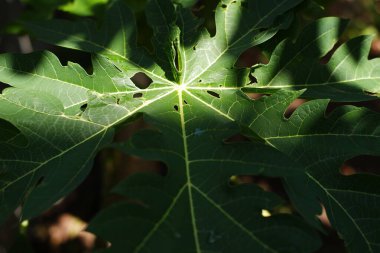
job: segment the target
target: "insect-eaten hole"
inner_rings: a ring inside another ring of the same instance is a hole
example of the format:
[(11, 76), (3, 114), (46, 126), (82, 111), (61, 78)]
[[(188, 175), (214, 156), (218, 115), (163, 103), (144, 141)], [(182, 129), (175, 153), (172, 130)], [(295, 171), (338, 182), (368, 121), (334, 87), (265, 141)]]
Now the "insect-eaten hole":
[(141, 89), (145, 89), (149, 87), (149, 85), (153, 82), (151, 78), (149, 78), (146, 74), (142, 72), (137, 72), (131, 79), (131, 80), (136, 86), (137, 87)]
[(251, 71), (249, 74), (250, 84), (257, 84), (258, 82), (257, 78), (251, 74), (253, 73)]
[(307, 102), (307, 100), (303, 99), (295, 99), (287, 108), (284, 113), (284, 117), (288, 120), (295, 111), (298, 107)]
[(139, 92), (138, 93), (134, 93), (133, 96), (133, 98), (139, 98), (143, 97), (143, 93)]
[(3, 90), (9, 87), (11, 87), (11, 86), (5, 83), (0, 82), (0, 95), (3, 91)]
[(228, 7), (227, 6), (226, 4), (222, 4), (221, 7), (222, 8), (224, 9)]
[(174, 105), (174, 108), (177, 112), (179, 109), (178, 105)]
[[(327, 228), (331, 229), (332, 227), (331, 223), (327, 214), (325, 206), (324, 207), (323, 203), (320, 203), (321, 207), (321, 213), (317, 215), (316, 214), (317, 219), (319, 219), (323, 225)], [(339, 237), (337, 235), (333, 235), (334, 237), (336, 237), (334, 236)], [(330, 233), (329, 238), (331, 235)], [(338, 238), (336, 239), (339, 240)]]
[(364, 91), (363, 91), (366, 95), (373, 96), (377, 96), (377, 93), (376, 92)]
[[(72, 49), (64, 48), (56, 46), (50, 45), (49, 44), (49, 49), (53, 51), (56, 55), (58, 59), (62, 66), (66, 66), (69, 65), (69, 62), (74, 62), (78, 64), (86, 71), (88, 75), (92, 75), (93, 73), (94, 68), (92, 64), (92, 58), (91, 53), (89, 53)], [(30, 69), (28, 66), (28, 69), (24, 69), (25, 73), (32, 71), (35, 66), (35, 64), (30, 64)], [(35, 62), (37, 63), (39, 59), (38, 58)], [(45, 48), (48, 45), (46, 44)]]
[(187, 104), (189, 103), (185, 100), (182, 101), (186, 104)]
[(217, 93), (213, 91), (208, 90), (207, 93), (214, 97), (219, 98), (220, 98), (220, 95)]
[(358, 173), (362, 173), (375, 174), (380, 175), (379, 167), (380, 161), (380, 156), (360, 155), (346, 161), (340, 168), (339, 171), (341, 175), (348, 176), (353, 175)]
[(256, 93), (250, 92), (246, 93), (248, 92), (244, 93), (250, 98), (254, 100), (260, 100), (258, 99), (262, 98), (266, 96), (266, 94)]
[(87, 109), (88, 105), (86, 102), (85, 104), (84, 104), (80, 106), (80, 110), (83, 112)]

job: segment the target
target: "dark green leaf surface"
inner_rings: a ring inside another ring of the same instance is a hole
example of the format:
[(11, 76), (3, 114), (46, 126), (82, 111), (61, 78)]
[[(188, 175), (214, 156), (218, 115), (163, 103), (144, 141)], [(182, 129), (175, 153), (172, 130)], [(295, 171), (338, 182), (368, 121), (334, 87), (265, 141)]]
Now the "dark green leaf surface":
[(341, 107), (328, 116), (325, 115), (328, 100), (314, 100), (303, 105), (288, 119), (284, 118), (284, 113), (292, 101), (299, 96), (300, 92), (283, 91), (253, 102), (241, 99), (244, 94), (225, 94), (224, 102), (214, 101), (211, 105), (215, 112), (231, 120), (236, 119), (247, 128), (251, 130), (265, 140), (267, 144), (273, 146), (289, 156), (303, 167), (303, 175), (285, 177), (284, 182), (290, 197), (297, 208), (310, 224), (320, 228), (316, 215), (320, 214), (321, 208), (320, 201), (325, 206), (331, 222), (346, 241), (348, 247), (354, 252), (358, 252), (362, 249), (367, 249), (367, 252), (377, 252), (379, 240), (376, 236), (377, 226), (369, 226), (377, 223), (380, 211), (377, 205), (380, 195), (377, 187), (380, 183), (380, 177), (372, 175), (362, 175), (344, 176), (340, 174), (339, 169), (345, 161), (356, 156), (365, 154), (379, 156), (380, 152), (379, 140), (380, 136), (380, 115), (370, 110), (351, 106)]
[[(294, 112), (289, 119), (282, 118), (283, 113), (294, 98), (294, 93), (277, 94), (260, 102), (259, 112), (261, 118), (273, 119), (272, 124), (261, 125), (259, 117), (250, 127), (269, 143), (290, 156), (305, 167), (305, 175), (301, 177), (289, 177), (285, 179), (290, 197), (308, 219), (313, 220), (317, 213), (310, 206), (316, 207), (320, 200), (325, 207), (331, 222), (346, 241), (347, 247), (353, 252), (379, 252), (380, 237), (376, 236), (378, 228), (380, 209), (378, 205), (380, 198), (379, 186), (380, 182), (379, 176), (359, 174), (350, 176), (344, 176), (340, 174), (339, 169), (343, 162), (358, 155), (380, 155), (380, 115), (367, 109), (348, 106), (342, 107), (337, 109), (329, 115), (325, 116), (328, 100), (314, 100), (303, 105)], [(266, 103), (273, 107), (265, 107)]]
[(253, 74), (257, 79), (258, 83), (247, 86), (247, 88), (254, 91), (262, 89), (262, 92), (273, 92), (280, 89), (293, 90), (307, 89), (303, 96), (314, 98), (330, 98), (337, 101), (357, 101), (372, 100), (378, 98), (380, 93), (379, 79), (380, 75), (379, 69), (380, 63), (379, 59), (368, 60), (368, 56), (372, 40), (372, 36), (364, 36), (353, 39), (345, 43), (338, 48), (326, 64), (321, 62), (321, 58), (327, 54), (334, 46), (347, 23), (348, 22), (330, 17), (321, 19), (314, 23), (306, 27), (304, 31), (300, 34), (296, 42), (286, 40), (279, 44), (271, 56), (270, 62), (266, 65), (258, 65), (253, 68)]

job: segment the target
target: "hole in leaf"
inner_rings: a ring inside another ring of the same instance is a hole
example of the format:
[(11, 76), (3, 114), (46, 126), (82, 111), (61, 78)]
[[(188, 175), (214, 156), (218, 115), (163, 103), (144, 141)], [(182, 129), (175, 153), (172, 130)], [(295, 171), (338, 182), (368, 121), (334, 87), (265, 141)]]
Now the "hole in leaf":
[(326, 230), (327, 229), (328, 233), (321, 233), (321, 238), (324, 242), (323, 247), (317, 252), (346, 252), (346, 248), (344, 245), (344, 241), (340, 238), (342, 238), (332, 226), (326, 211), (325, 207), (321, 202), (321, 213), (315, 216), (321, 221), (321, 222), (324, 226)]
[(85, 104), (83, 104), (80, 108), (81, 111), (83, 112), (87, 109), (88, 105), (87, 103)]
[(304, 99), (297, 99), (293, 101), (288, 107), (285, 111), (284, 113), (284, 117), (287, 119), (289, 119), (295, 110), (300, 106), (306, 102), (308, 101)]
[(0, 82), (0, 93), (2, 93), (5, 88), (11, 87), (11, 86), (5, 83)]
[(221, 7), (225, 9), (226, 7), (227, 9), (227, 5), (226, 4), (222, 4)]
[(188, 104), (186, 100), (182, 101), (186, 104)]
[(345, 176), (347, 176), (352, 175), (357, 173), (356, 169), (355, 171), (355, 168), (352, 167), (346, 164), (342, 166), (339, 170), (340, 174), (341, 174)]
[(246, 95), (250, 98), (254, 100), (259, 100), (261, 98), (266, 96), (266, 94), (256, 93), (246, 93)]
[(370, 96), (376, 96), (377, 94), (378, 93), (368, 91), (364, 91), (364, 93)]
[(358, 173), (367, 173), (380, 175), (379, 167), (380, 161), (380, 156), (362, 155), (361, 155), (350, 159), (345, 162), (340, 169), (340, 173), (343, 175), (352, 175)]
[[(67, 66), (70, 62), (79, 64), (87, 73), (87, 74), (92, 75), (93, 73), (93, 67), (91, 58), (91, 54), (86, 52), (55, 46), (49, 45), (47, 43), (45, 47), (43, 42), (41, 46), (42, 48), (48, 48), (53, 52), (54, 52), (60, 62), (62, 66)], [(35, 65), (31, 65), (31, 67), (33, 66), (34, 69)], [(35, 64), (39, 64), (39, 59), (37, 63)], [(28, 69), (30, 71), (33, 69)], [(27, 70), (24, 71), (28, 72)]]
[(196, 46), (194, 46), (191, 48), (195, 51), (196, 50)]
[(321, 203), (322, 212), (318, 215), (317, 216), (317, 217), (322, 223), (325, 227), (331, 228), (331, 222), (330, 222), (326, 212), (325, 206), (322, 204)]
[(201, 83), (203, 81), (201, 79), (197, 82)]
[(258, 83), (257, 78), (252, 75), (252, 73), (249, 73), (250, 84), (254, 84)]
[(213, 91), (208, 90), (207, 93), (214, 97), (219, 98), (220, 98), (220, 95), (217, 93)]
[(178, 105), (174, 105), (174, 108), (177, 112), (179, 109)]
[(140, 92), (138, 93), (133, 94), (133, 98), (140, 98), (144, 95)]
[(123, 72), (119, 67), (114, 64), (113, 63), (113, 67), (118, 71), (122, 73)]
[(263, 216), (261, 217), (267, 218), (265, 217), (270, 217), (272, 215), (270, 211), (265, 209), (262, 209), (261, 215)]
[(149, 87), (149, 85), (153, 82), (151, 78), (149, 78), (146, 74), (142, 72), (137, 72), (131, 79), (131, 80), (136, 86), (137, 87), (141, 89), (145, 89)]

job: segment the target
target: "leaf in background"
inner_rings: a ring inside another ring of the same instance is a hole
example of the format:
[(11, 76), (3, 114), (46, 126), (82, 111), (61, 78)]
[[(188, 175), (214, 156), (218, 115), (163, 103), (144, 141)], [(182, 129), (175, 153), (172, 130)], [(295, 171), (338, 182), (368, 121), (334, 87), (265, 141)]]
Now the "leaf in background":
[(59, 6), (59, 10), (61, 10), (69, 13), (72, 14), (80, 16), (91, 16), (97, 13), (97, 9), (98, 9), (103, 6), (109, 2), (109, 0), (75, 0), (63, 5)]
[(253, 67), (252, 74), (257, 78), (257, 83), (246, 86), (247, 90), (262, 92), (273, 92), (280, 89), (293, 90), (308, 89), (303, 95), (306, 97), (317, 98), (328, 98), (338, 101), (359, 101), (376, 99), (379, 95), (380, 90), (379, 82), (380, 74), (379, 70), (380, 62), (378, 59), (367, 60), (372, 38), (371, 36), (366, 36), (358, 37), (347, 42), (340, 46), (334, 53), (327, 63), (322, 63), (321, 58), (327, 54), (334, 46), (338, 40), (340, 35), (346, 26), (347, 22), (333, 17), (321, 19), (307, 26), (295, 42), (286, 40), (279, 44), (271, 56), (270, 62), (266, 65), (258, 65)]

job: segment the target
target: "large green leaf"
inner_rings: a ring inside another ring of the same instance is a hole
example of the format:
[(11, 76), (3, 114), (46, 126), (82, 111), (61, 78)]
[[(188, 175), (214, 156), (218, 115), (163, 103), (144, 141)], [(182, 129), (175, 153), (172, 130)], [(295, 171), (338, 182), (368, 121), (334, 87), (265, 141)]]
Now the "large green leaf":
[[(315, 233), (299, 219), (286, 215), (275, 215), (269, 219), (261, 216), (262, 209), (273, 209), (283, 202), (277, 197), (254, 186), (230, 187), (229, 177), (236, 174), (256, 174), (274, 176), (296, 175), (301, 169), (284, 155), (271, 147), (261, 143), (225, 143), (226, 139), (239, 132), (237, 125), (222, 115), (216, 115), (208, 105), (218, 96), (215, 92), (239, 92), (239, 81), (233, 66), (240, 53), (251, 46), (269, 39), (278, 29), (274, 22), (282, 14), (296, 5), (300, 1), (285, 1), (253, 2), (246, 5), (239, 1), (223, 1), (216, 11), (217, 33), (213, 38), (204, 30), (196, 30), (200, 23), (187, 11), (166, 1), (150, 1), (147, 8), (155, 37), (156, 55), (152, 58), (134, 43), (136, 33), (131, 12), (120, 2), (111, 3), (103, 27), (94, 34), (95, 26), (89, 23), (59, 25), (53, 21), (43, 26), (31, 25), (37, 34), (60, 45), (101, 54), (93, 59), (94, 74), (89, 75), (75, 63), (63, 67), (54, 55), (45, 52), (22, 56), (2, 55), (0, 80), (12, 84), (13, 88), (6, 89), (1, 96), (0, 116), (14, 125), (26, 137), (28, 144), (22, 147), (5, 142), (1, 153), (3, 193), (2, 213), (6, 214), (22, 203), (24, 217), (34, 216), (74, 188), (88, 172), (90, 162), (99, 148), (110, 142), (113, 126), (138, 113), (143, 113), (145, 120), (158, 129), (153, 132), (139, 134), (125, 147), (128, 151), (149, 159), (157, 159), (166, 162), (170, 170), (164, 178), (152, 179), (145, 177), (129, 181), (119, 192), (138, 198), (151, 208), (134, 215), (141, 207), (128, 204), (115, 207), (98, 217), (106, 217), (104, 223), (97, 217), (91, 229), (112, 242), (113, 246), (110, 250), (116, 252), (126, 248), (137, 251), (146, 251), (170, 232), (167, 243), (159, 246), (162, 251), (183, 248), (189, 252), (203, 252), (225, 248), (226, 253), (235, 249), (240, 252), (253, 249), (265, 252), (289, 251), (296, 252), (311, 252), (319, 246)], [(125, 240), (124, 233), (106, 233), (114, 224), (107, 213), (122, 212), (127, 211), (119, 224), (138, 225), (142, 230), (133, 237)], [(129, 78), (137, 72), (145, 72), (154, 83), (144, 90), (133, 86)], [(272, 15), (261, 16), (251, 10), (255, 8)], [(196, 97), (199, 92), (207, 96), (204, 101)], [(151, 185), (144, 191), (133, 190), (145, 185)], [(50, 30), (53, 23), (55, 28), (48, 34), (39, 32)], [(245, 211), (235, 208), (240, 205), (246, 206)], [(229, 16), (242, 18), (227, 21)], [(305, 243), (297, 244), (300, 237)], [(206, 47), (213, 48), (205, 54)], [(214, 75), (218, 69), (222, 74)], [(207, 85), (200, 84), (199, 79)], [(121, 72), (113, 64), (117, 65)]]
[(379, 84), (380, 76), (379, 68), (380, 64), (380, 59), (367, 60), (372, 39), (372, 36), (368, 36), (358, 37), (347, 42), (340, 46), (334, 53), (327, 63), (322, 63), (321, 58), (327, 54), (334, 46), (347, 23), (348, 22), (331, 17), (321, 19), (307, 26), (296, 41), (286, 40), (280, 43), (276, 48), (272, 55), (269, 63), (265, 65), (258, 65), (253, 67), (253, 74), (257, 79), (257, 83), (247, 86), (248, 89), (261, 92), (273, 92), (280, 89), (293, 90), (307, 89), (303, 96), (314, 98), (329, 98), (339, 101), (355, 101), (372, 100), (378, 98), (380, 93), (380, 88)]
[[(113, 244), (105, 252), (313, 252), (319, 247), (320, 241), (310, 225), (319, 226), (314, 217), (320, 210), (318, 199), (325, 205), (332, 223), (344, 237), (353, 253), (362, 248), (375, 253), (377, 249), (376, 226), (368, 226), (369, 222), (376, 223), (379, 215), (376, 185), (379, 178), (365, 175), (346, 177), (339, 174), (337, 169), (344, 160), (360, 154), (379, 155), (378, 129), (379, 115), (368, 110), (346, 107), (325, 118), (326, 100), (316, 100), (299, 108), (289, 120), (283, 117), (285, 109), (301, 92), (279, 92), (270, 97), (253, 101), (240, 89), (249, 82), (249, 70), (234, 68), (235, 63), (242, 52), (269, 39), (289, 22), (288, 12), (303, 0), (274, 0), (262, 1), (222, 0), (215, 11), (216, 34), (212, 37), (189, 10), (168, 0), (150, 0), (146, 5), (147, 22), (153, 30), (153, 53), (136, 44), (137, 30), (132, 12), (120, 1), (113, 1), (108, 7), (102, 24), (56, 20), (45, 23), (32, 23), (27, 26), (39, 38), (53, 44), (92, 53), (93, 73), (90, 75), (78, 65), (73, 63), (63, 66), (53, 54), (44, 52), (27, 55), (0, 55), (0, 81), (11, 84), (0, 96), (0, 128), (7, 132), (0, 139), (1, 188), (0, 217), (4, 218), (20, 204), (23, 208), (24, 218), (33, 217), (73, 190), (87, 174), (94, 156), (98, 150), (111, 142), (115, 126), (141, 115), (150, 126), (149, 130), (141, 131), (128, 141), (117, 145), (120, 149), (147, 159), (163, 161), (169, 169), (166, 175), (135, 175), (116, 187), (115, 192), (137, 201), (122, 201), (102, 211), (92, 222), (88, 229)], [(229, 177), (241, 174), (258, 175), (284, 178), (291, 199), (308, 224), (295, 215), (276, 213), (276, 209), (284, 203), (278, 196), (253, 185), (231, 185)], [(328, 34), (313, 46), (320, 51), (327, 52), (335, 41), (341, 29), (339, 20), (330, 18), (320, 21), (321, 34)], [(138, 72), (146, 74), (153, 82), (145, 89), (136, 87), (130, 79)], [(253, 140), (230, 142), (230, 137), (243, 133)], [(269, 210), (273, 215), (265, 218), (261, 215), (263, 210)], [(363, 96), (361, 90), (348, 96)], [(359, 209), (366, 203), (371, 209)]]

